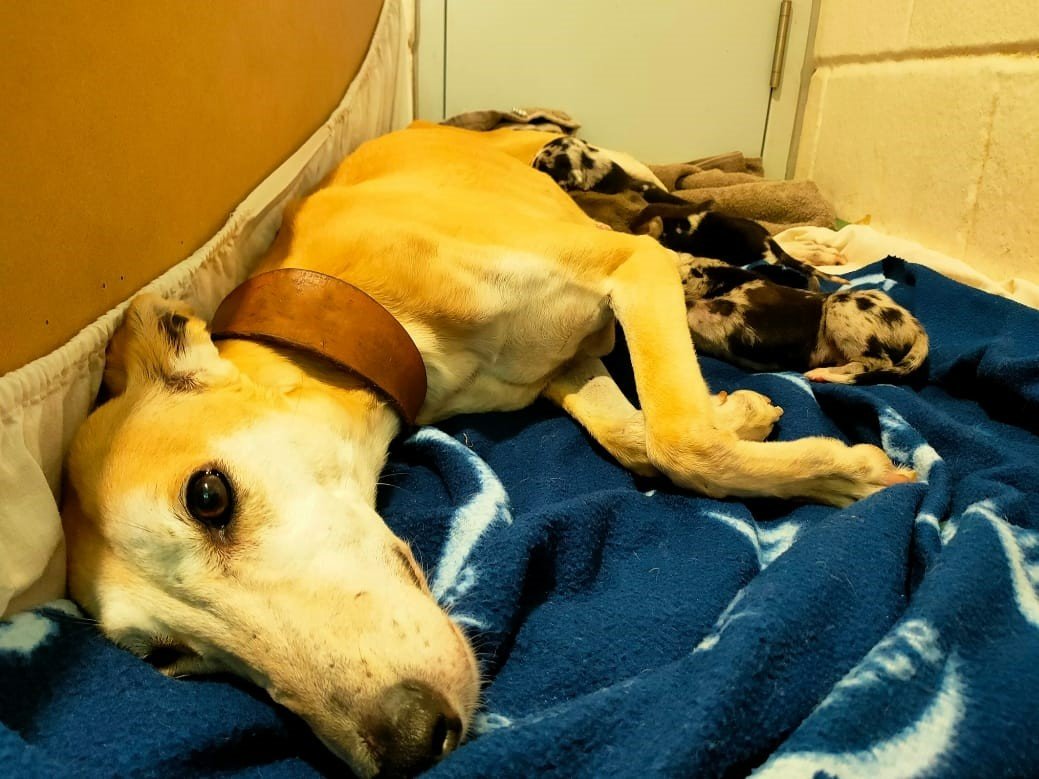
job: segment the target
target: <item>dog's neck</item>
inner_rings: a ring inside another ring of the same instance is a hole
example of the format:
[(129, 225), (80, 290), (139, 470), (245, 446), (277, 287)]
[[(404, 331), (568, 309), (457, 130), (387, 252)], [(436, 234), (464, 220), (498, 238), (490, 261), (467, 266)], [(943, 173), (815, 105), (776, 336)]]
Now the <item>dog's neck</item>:
[(395, 408), (374, 392), (365, 381), (317, 357), (288, 348), (241, 340), (230, 339), (217, 343), (221, 356), (234, 364), (243, 375), (253, 382), (285, 396), (319, 418), (322, 424), (335, 431), (352, 444), (353, 461), (347, 464), (349, 478), (354, 482), (370, 506), (374, 506), (378, 477), (384, 467), (390, 443), (400, 430), (402, 422)]

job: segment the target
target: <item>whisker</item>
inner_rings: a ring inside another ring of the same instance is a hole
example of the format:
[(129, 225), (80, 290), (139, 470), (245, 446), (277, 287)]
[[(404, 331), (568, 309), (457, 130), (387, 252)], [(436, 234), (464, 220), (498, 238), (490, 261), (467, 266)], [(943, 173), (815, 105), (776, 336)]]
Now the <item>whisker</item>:
[(97, 619), (89, 616), (82, 616), (69, 614), (65, 612), (61, 612), (60, 615), (63, 621), (93, 626), (97, 626), (99, 623)]
[(410, 493), (410, 490), (399, 485), (385, 482), (377, 481), (377, 486), (397, 489), (405, 491)]

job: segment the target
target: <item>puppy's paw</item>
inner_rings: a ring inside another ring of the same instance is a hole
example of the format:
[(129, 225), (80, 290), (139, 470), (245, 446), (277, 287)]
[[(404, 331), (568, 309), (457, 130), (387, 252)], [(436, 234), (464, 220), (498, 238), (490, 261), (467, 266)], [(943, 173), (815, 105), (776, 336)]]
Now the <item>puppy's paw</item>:
[(774, 405), (768, 397), (749, 390), (740, 390), (730, 393), (722, 392), (714, 396), (716, 425), (721, 428), (732, 431), (741, 439), (751, 441), (763, 441), (771, 432), (775, 424), (783, 413), (782, 408)]
[(820, 249), (813, 253), (814, 261), (811, 263), (817, 266), (825, 266), (832, 265), (839, 266), (848, 264), (849, 260), (840, 250), (834, 247), (825, 247), (824, 249)]
[(803, 375), (812, 382), (825, 383), (855, 384), (855, 374), (840, 371), (839, 369), (832, 367), (818, 367), (808, 371)]
[(782, 242), (781, 246), (785, 252), (796, 259), (814, 266), (824, 266), (843, 265), (848, 263), (848, 259), (839, 248), (811, 239), (802, 239)]

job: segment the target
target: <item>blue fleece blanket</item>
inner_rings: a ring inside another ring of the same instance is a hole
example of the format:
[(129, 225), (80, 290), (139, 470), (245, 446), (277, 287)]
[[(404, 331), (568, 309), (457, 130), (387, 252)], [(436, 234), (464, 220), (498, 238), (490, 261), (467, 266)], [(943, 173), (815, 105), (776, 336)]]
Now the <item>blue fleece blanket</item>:
[[(524, 412), (463, 417), (420, 431), (395, 449), (379, 508), (431, 571), (431, 586), (473, 635), (488, 679), (474, 738), (431, 772), (438, 776), (817, 776), (822, 777), (1036, 775), (1039, 749), (1039, 312), (956, 284), (923, 268), (889, 260), (852, 275), (857, 286), (882, 286), (923, 321), (933, 339), (928, 379), (923, 386), (811, 386), (796, 374), (749, 374), (710, 359), (701, 361), (714, 389), (750, 388), (768, 394), (786, 409), (777, 432), (781, 440), (820, 433), (881, 444), (896, 460), (916, 467), (922, 482), (892, 488), (843, 510), (771, 501), (717, 501), (634, 478), (611, 461), (573, 422), (542, 401)], [(245, 686), (228, 680), (172, 681), (102, 640), (69, 603), (0, 626), (0, 773), (9, 776), (202, 775), (313, 776), (339, 770), (299, 721)], [(610, 366), (630, 391), (630, 374), (621, 349)]]

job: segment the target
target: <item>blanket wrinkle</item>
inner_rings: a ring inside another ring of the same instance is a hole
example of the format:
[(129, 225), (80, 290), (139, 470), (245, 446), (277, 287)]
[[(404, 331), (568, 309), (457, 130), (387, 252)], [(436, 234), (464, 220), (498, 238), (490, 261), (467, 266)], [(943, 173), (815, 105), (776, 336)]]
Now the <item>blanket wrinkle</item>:
[[(889, 488), (845, 509), (767, 500), (718, 501), (634, 477), (611, 461), (575, 423), (545, 401), (518, 412), (455, 417), (397, 444), (389, 456), (393, 487), (380, 492), (378, 509), (442, 586), (476, 645), (486, 683), (471, 739), (428, 773), (432, 777), (815, 776), (865, 777), (916, 772), (938, 777), (1031, 776), (1039, 758), (1039, 666), (1039, 435), (1039, 311), (961, 285), (929, 270), (892, 258), (851, 273), (857, 287), (883, 288), (924, 322), (932, 338), (932, 358), (922, 387), (813, 385), (791, 372), (753, 374), (709, 358), (700, 361), (713, 389), (762, 391), (786, 410), (775, 432), (779, 441), (820, 434), (880, 445), (897, 461), (917, 468), (921, 481)], [(65, 603), (0, 625), (0, 764), (6, 777), (208, 775), (291, 777), (334, 775), (340, 768), (301, 722), (238, 682), (171, 680), (106, 641)], [(626, 394), (638, 398), (622, 341), (605, 361)]]

